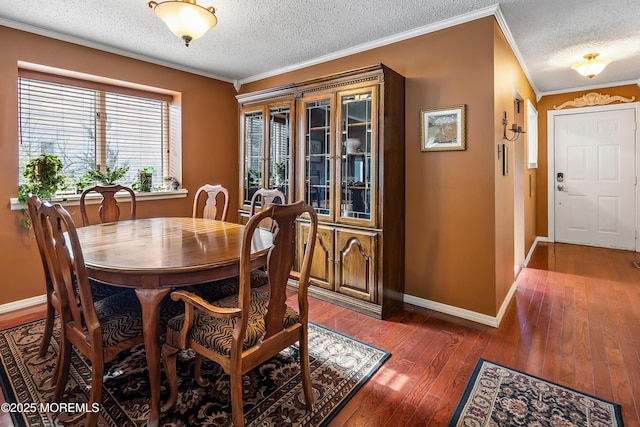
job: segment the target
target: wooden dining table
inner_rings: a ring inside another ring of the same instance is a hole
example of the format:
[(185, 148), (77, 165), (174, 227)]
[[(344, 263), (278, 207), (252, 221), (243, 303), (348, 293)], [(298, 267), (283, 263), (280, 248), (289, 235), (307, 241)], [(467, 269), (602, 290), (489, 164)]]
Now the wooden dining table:
[[(77, 229), (89, 277), (97, 281), (115, 286), (134, 289), (142, 308), (144, 342), (150, 382), (151, 411), (147, 426), (158, 426), (160, 417), (160, 380), (161, 376), (160, 355), (160, 306), (163, 299), (173, 288), (194, 285), (239, 275), (239, 261), (244, 225), (208, 219), (168, 217), (131, 220), (92, 225)], [(266, 230), (259, 229), (253, 237), (251, 268), (257, 268), (265, 264), (268, 251), (272, 244), (272, 234)]]

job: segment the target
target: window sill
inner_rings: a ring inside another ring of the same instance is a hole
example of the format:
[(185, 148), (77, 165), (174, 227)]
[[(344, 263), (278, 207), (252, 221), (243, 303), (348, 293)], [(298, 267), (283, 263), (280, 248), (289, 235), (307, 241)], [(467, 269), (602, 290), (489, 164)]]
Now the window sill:
[[(187, 197), (188, 193), (188, 189), (178, 189), (180, 190), (144, 192), (136, 192), (136, 202), (140, 202), (150, 200), (157, 200), (183, 198)], [(50, 200), (54, 203), (59, 203), (64, 206), (79, 206), (80, 194), (58, 195)], [(85, 199), (85, 204), (99, 204), (102, 198), (98, 193), (90, 193)], [(10, 207), (12, 211), (20, 210), (26, 206), (20, 203), (19, 203), (17, 198), (10, 198)], [(125, 193), (120, 193), (116, 196), (116, 200), (120, 202), (125, 202), (130, 199), (129, 195)]]

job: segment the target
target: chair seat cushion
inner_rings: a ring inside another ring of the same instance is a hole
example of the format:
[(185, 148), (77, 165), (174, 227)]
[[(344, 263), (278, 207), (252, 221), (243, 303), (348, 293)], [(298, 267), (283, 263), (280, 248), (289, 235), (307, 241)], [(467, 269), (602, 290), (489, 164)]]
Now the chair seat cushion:
[(238, 293), (239, 291), (239, 279), (238, 276), (197, 285), (189, 286), (188, 291), (189, 291), (201, 297), (205, 300), (209, 302), (217, 301)]
[[(230, 358), (230, 348), (234, 326), (237, 319), (218, 319), (195, 308), (193, 326), (189, 333), (189, 340)], [(243, 351), (256, 345), (263, 336), (266, 331), (264, 316), (267, 310), (269, 295), (266, 291), (252, 289), (251, 296), (250, 312), (246, 335), (243, 344)], [(292, 308), (287, 305), (282, 327), (287, 328), (299, 322), (299, 314)], [(238, 307), (238, 294), (216, 301), (216, 306), (223, 307)], [(184, 323), (184, 314), (172, 319), (166, 328), (179, 331)]]
[[(214, 302), (235, 294), (239, 294), (239, 276), (192, 286), (187, 289), (209, 302)], [(251, 271), (251, 288), (257, 288), (266, 285), (268, 282), (268, 277), (265, 271), (260, 269)]]
[(108, 285), (89, 279), (89, 282), (93, 299), (95, 302), (127, 290), (124, 288)]
[(103, 343), (104, 346), (111, 346), (135, 337), (142, 335), (143, 327), (141, 308), (139, 301), (134, 292), (130, 291), (124, 291), (93, 303), (101, 326)]

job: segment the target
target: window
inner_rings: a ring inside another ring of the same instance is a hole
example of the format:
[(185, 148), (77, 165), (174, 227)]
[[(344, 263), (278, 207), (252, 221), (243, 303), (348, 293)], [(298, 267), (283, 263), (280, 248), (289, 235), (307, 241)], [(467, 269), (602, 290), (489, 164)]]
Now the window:
[(59, 157), (63, 163), (68, 185), (71, 189), (88, 169), (101, 169), (128, 166), (129, 171), (121, 183), (131, 185), (138, 181), (138, 171), (153, 166), (153, 187), (162, 185), (164, 176), (170, 176), (169, 110), (172, 96), (139, 90), (20, 69), (18, 82), (19, 120), (19, 182), (23, 183), (22, 173), (29, 160), (43, 153), (53, 154)]

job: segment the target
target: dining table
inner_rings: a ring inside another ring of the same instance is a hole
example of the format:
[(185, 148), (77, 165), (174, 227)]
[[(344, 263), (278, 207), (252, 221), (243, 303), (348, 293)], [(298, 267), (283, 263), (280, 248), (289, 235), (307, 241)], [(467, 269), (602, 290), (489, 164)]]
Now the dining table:
[[(89, 277), (99, 282), (115, 286), (134, 289), (142, 307), (143, 334), (150, 386), (150, 414), (147, 426), (154, 427), (160, 423), (161, 349), (160, 343), (161, 335), (160, 310), (161, 302), (172, 289), (204, 283), (239, 275), (239, 261), (244, 230), (244, 225), (210, 219), (174, 217), (153, 218), (129, 220), (85, 226), (77, 229), (78, 234)], [(268, 252), (272, 244), (272, 232), (259, 228), (253, 237), (251, 267), (255, 269), (265, 265)]]

